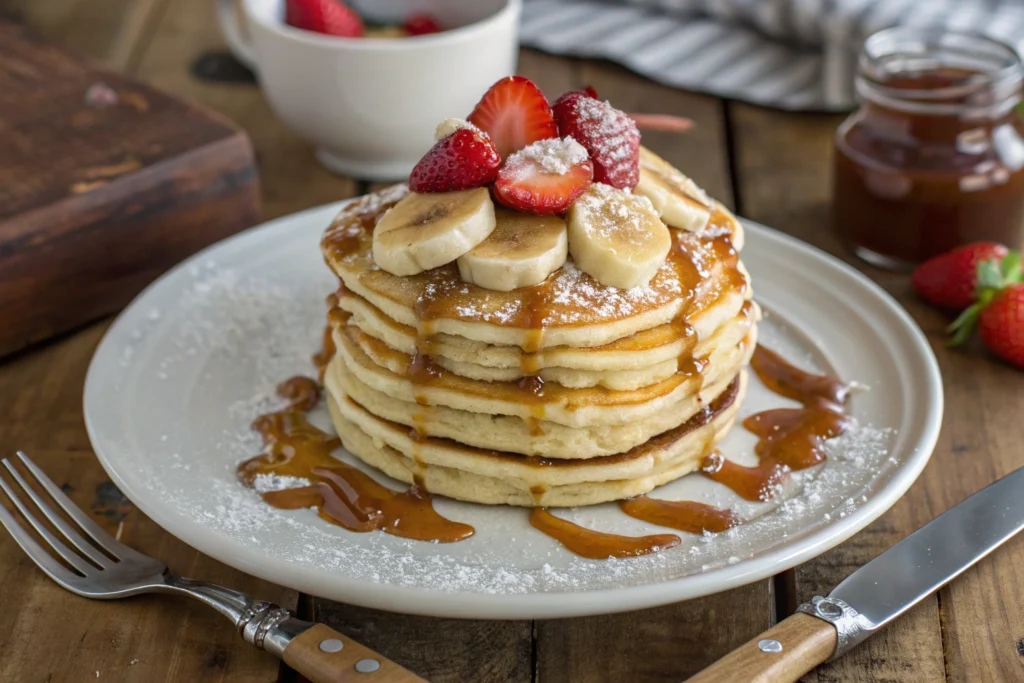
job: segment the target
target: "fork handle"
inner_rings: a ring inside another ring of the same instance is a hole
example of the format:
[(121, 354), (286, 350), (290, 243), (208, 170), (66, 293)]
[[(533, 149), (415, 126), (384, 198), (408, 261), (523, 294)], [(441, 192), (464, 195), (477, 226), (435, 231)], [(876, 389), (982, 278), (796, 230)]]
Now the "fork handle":
[(282, 656), (284, 662), (314, 683), (425, 683), (425, 680), (367, 647), (323, 624), (317, 623), (293, 637), (284, 649)]

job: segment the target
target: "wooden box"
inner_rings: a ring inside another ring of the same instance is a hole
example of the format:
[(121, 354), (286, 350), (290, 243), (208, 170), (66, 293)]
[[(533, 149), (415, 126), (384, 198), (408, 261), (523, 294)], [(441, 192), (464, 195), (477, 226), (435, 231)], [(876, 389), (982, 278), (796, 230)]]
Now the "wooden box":
[(0, 357), (118, 310), (159, 274), (201, 248), (259, 221), (259, 180), (248, 136), (227, 120), (51, 47), (15, 24), (0, 22)]

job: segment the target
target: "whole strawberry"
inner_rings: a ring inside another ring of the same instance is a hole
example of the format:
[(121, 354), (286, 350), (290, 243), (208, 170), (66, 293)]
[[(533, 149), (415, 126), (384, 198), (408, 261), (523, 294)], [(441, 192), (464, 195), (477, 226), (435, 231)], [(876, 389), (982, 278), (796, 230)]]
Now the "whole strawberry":
[(611, 106), (608, 102), (598, 99), (592, 87), (585, 90), (567, 92), (557, 99), (552, 108), (560, 136), (570, 136), (579, 142), (588, 152), (594, 167), (594, 181), (621, 189), (632, 190), (639, 180), (639, 156), (640, 134), (635, 122), (629, 115)]
[(350, 8), (339, 0), (287, 0), (285, 4), (286, 23), (294, 27), (322, 34), (344, 37), (362, 37), (365, 31), (362, 19)]
[(493, 181), (497, 175), (501, 163), (501, 159), (495, 146), (487, 135), (475, 127), (462, 127), (438, 141), (415, 166), (410, 175), (409, 186), (413, 192), (422, 193), (456, 191), (481, 187)]
[(976, 301), (962, 312), (947, 330), (953, 334), (950, 345), (958, 345), (967, 340), (976, 326), (984, 344), (996, 355), (1012, 365), (1024, 369), (1024, 275), (1021, 270), (1021, 253), (1009, 250), (1001, 259), (981, 261), (977, 266), (976, 285)]
[(980, 337), (987, 348), (1004, 361), (1024, 370), (1024, 284), (1016, 283), (1008, 286), (998, 292), (987, 306), (981, 310), (978, 320), (978, 326)]
[(986, 261), (1001, 261), (1009, 251), (1004, 245), (988, 242), (980, 242), (967, 245), (933, 258), (918, 266), (913, 273), (912, 282), (913, 288), (923, 299), (939, 307), (958, 311), (966, 308), (975, 302), (978, 292), (978, 280), (979, 264)]

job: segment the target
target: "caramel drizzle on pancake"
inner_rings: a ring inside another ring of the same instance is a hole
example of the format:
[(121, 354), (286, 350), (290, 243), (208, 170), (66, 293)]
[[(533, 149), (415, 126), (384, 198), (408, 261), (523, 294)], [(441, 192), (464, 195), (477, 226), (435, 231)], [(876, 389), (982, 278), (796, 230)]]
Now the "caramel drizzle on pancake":
[(330, 453), (341, 445), (340, 438), (330, 435), (311, 424), (305, 415), (320, 399), (320, 387), (313, 379), (299, 376), (280, 383), (276, 393), (289, 404), (282, 410), (259, 416), (251, 427), (263, 437), (264, 453), (240, 464), (236, 474), (245, 485), (252, 487), (258, 475), (265, 474), (303, 478), (312, 482), (307, 486), (263, 493), (263, 501), (276, 508), (289, 510), (316, 507), (321, 518), (355, 532), (380, 531), (405, 538), (443, 543), (462, 541), (474, 534), (473, 527), (442, 517), (433, 509), (430, 495), (418, 484), (403, 492), (396, 492), (378, 483), (362, 471), (335, 458)]

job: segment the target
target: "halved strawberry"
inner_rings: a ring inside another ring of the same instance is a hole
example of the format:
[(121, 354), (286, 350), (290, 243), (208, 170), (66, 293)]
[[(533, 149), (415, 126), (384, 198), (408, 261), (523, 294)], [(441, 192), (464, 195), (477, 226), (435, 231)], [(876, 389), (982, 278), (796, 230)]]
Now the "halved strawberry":
[(415, 166), (410, 175), (409, 186), (412, 191), (420, 193), (456, 191), (481, 187), (494, 180), (502, 162), (494, 145), (484, 132), (471, 128), (458, 128), (451, 134), (438, 141)]
[(552, 107), (560, 135), (573, 137), (587, 149), (594, 164), (594, 181), (621, 189), (632, 190), (639, 180), (639, 156), (640, 134), (635, 123), (629, 115), (592, 96), (593, 88), (584, 91), (571, 91), (558, 98)]
[(537, 214), (556, 214), (564, 212), (569, 206), (592, 182), (594, 169), (585, 149), (572, 138), (554, 139), (538, 141), (511, 155), (505, 162), (498, 174), (494, 188), (495, 198), (502, 204), (516, 210)]
[(498, 81), (488, 90), (469, 116), (468, 121), (487, 133), (503, 159), (533, 142), (558, 136), (558, 131), (551, 108), (541, 90), (530, 80), (520, 76), (512, 76)]
[(350, 8), (339, 0), (287, 0), (285, 4), (286, 23), (294, 27), (323, 34), (345, 37), (362, 37), (365, 31), (362, 19)]

